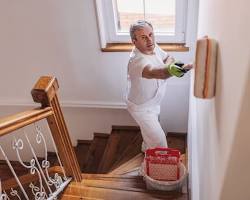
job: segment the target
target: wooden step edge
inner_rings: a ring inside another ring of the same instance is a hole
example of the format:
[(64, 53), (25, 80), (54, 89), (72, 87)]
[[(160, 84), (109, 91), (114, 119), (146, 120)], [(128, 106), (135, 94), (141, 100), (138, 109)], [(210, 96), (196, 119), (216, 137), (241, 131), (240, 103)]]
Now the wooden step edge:
[(128, 176), (124, 174), (120, 175), (112, 174), (95, 174), (85, 173), (80, 174), (82, 175), (82, 179), (90, 179), (94, 180), (105, 179), (110, 179), (125, 180), (129, 180), (134, 179), (139, 180), (142, 178), (139, 176)]
[(172, 137), (170, 136), (179, 137), (185, 137), (186, 138), (187, 137), (187, 133), (185, 132), (168, 132), (167, 134), (167, 138), (168, 136)]
[(48, 151), (47, 154), (49, 156), (56, 156), (56, 152)]
[[(10, 160), (10, 162), (13, 167), (18, 166), (16, 167), (20, 166), (23, 167), (21, 163), (18, 161), (14, 160)], [(0, 160), (0, 167), (5, 167), (5, 165), (8, 169), (9, 168), (7, 164), (6, 160)], [(29, 165), (31, 163), (27, 162), (24, 162), (25, 165)]]
[(140, 165), (143, 161), (144, 157), (143, 153), (141, 153), (137, 155), (125, 163), (121, 165), (117, 168), (109, 172), (109, 174), (117, 174), (118, 176), (119, 172), (123, 172), (126, 168), (126, 171), (131, 164), (136, 165), (133, 163), (140, 163), (137, 165)]
[(83, 185), (87, 187), (102, 188), (102, 189), (117, 190), (129, 191), (138, 192), (146, 192), (146, 187), (144, 181), (136, 183), (136, 186), (140, 186), (135, 188), (135, 183), (124, 182), (120, 181), (120, 182), (113, 181), (109, 181), (101, 180), (100, 181), (94, 180), (86, 180), (82, 182), (82, 186)]
[[(50, 161), (52, 161), (50, 160), (55, 158), (57, 160), (58, 159), (57, 156), (56, 152), (47, 152), (47, 160)], [(41, 161), (45, 160), (45, 157), (37, 157), (38, 161)]]
[(84, 144), (91, 144), (92, 142), (92, 140), (77, 140), (77, 145)]
[(81, 195), (82, 196), (76, 195), (74, 195), (70, 194), (72, 195), (67, 194), (63, 194), (60, 198), (62, 200), (80, 200), (78, 199), (83, 200), (105, 200), (101, 198), (95, 198), (83, 196)]
[(141, 163), (135, 162), (131, 163), (129, 164), (131, 165), (123, 166), (123, 167), (118, 169), (111, 172), (109, 173), (111, 174), (118, 175), (122, 175), (128, 173), (126, 172), (130, 172), (130, 170), (132, 170), (137, 167), (140, 167), (141, 165)]
[(140, 130), (139, 126), (125, 126), (113, 125), (112, 127), (112, 131), (115, 130), (129, 130), (140, 131)]
[(140, 200), (145, 199), (158, 199), (181, 200), (179, 199), (185, 200), (182, 198), (183, 194), (178, 191), (155, 191), (153, 190), (133, 191), (129, 188), (125, 187), (112, 189), (106, 188), (105, 189), (106, 185), (103, 187), (92, 187), (84, 186), (84, 183), (75, 182), (71, 182), (65, 190), (63, 195), (77, 195), (81, 196), (84, 194), (88, 195), (88, 197), (96, 198), (111, 199), (118, 199), (122, 200), (123, 199), (136, 199)]
[[(139, 171), (137, 170), (140, 170), (141, 166), (141, 164), (139, 165), (136, 163), (131, 163), (131, 164), (118, 170), (111, 171), (113, 172), (110, 174), (115, 175), (123, 175), (132, 176), (136, 176), (140, 177), (142, 175), (139, 175)], [(132, 172), (136, 174), (131, 175), (128, 173), (132, 173)], [(135, 173), (135, 171), (138, 171), (138, 173)]]
[[(129, 175), (129, 173), (138, 172), (138, 174), (141, 168), (141, 165), (140, 167), (136, 167), (128, 170), (126, 170), (122, 172), (121, 171), (121, 175)], [(139, 173), (138, 176), (140, 176)]]
[(95, 131), (94, 136), (95, 137), (108, 138), (109, 138), (110, 134), (104, 133), (96, 133)]

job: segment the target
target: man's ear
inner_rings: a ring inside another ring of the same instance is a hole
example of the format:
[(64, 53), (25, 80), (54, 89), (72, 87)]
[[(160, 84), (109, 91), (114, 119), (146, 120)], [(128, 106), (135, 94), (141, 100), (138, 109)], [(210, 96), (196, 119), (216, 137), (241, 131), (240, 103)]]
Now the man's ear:
[(136, 39), (132, 39), (132, 42), (135, 46)]

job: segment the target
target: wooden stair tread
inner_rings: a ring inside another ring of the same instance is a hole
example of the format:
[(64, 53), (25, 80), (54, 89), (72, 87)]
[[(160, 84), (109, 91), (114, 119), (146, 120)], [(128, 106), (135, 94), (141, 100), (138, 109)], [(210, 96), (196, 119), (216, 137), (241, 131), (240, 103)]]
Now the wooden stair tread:
[(95, 132), (94, 135), (94, 137), (100, 137), (107, 138), (111, 135), (110, 134), (104, 133), (99, 133)]
[[(141, 149), (142, 138), (139, 127), (133, 126), (112, 126), (112, 130), (111, 134), (95, 133), (93, 140), (88, 150), (88, 162), (85, 166), (84, 172), (89, 172), (82, 174), (83, 181), (80, 183), (72, 182), (65, 190), (61, 199), (91, 199), (95, 200), (100, 199), (108, 199), (125, 200), (134, 198), (139, 200), (152, 199), (187, 200), (189, 195), (180, 193), (180, 191), (165, 192), (161, 191), (148, 191), (142, 177), (138, 175), (138, 171), (144, 158), (144, 154), (140, 153)], [(183, 154), (186, 150), (187, 135), (184, 133), (168, 133), (167, 138), (170, 147), (179, 149)], [(93, 174), (96, 173), (106, 173), (110, 171), (108, 174)], [(81, 142), (85, 144), (89, 142)], [(98, 146), (99, 150), (95, 150)]]
[(89, 149), (92, 142), (92, 140), (78, 140), (77, 146), (75, 148), (76, 156), (79, 163), (79, 165), (82, 172), (83, 170), (86, 166), (89, 155)]
[(84, 196), (84, 197), (76, 195), (66, 195), (66, 194), (62, 196), (58, 199), (69, 200), (80, 200), (78, 199), (87, 200), (103, 200), (103, 198), (93, 198)]
[(92, 180), (86, 179), (82, 181), (82, 182), (84, 186), (93, 187), (103, 188), (110, 189), (122, 190), (131, 191), (144, 191), (146, 190), (146, 186), (144, 182), (142, 180), (140, 181), (133, 179), (128, 179), (127, 181), (121, 180)]
[(94, 174), (86, 173), (82, 173), (82, 177), (83, 179), (96, 180), (124, 180), (124, 181), (132, 179), (141, 180), (142, 177), (140, 176), (129, 176), (123, 175), (109, 174), (111, 173), (107, 174)]
[(167, 137), (168, 147), (170, 148), (174, 148), (180, 150), (183, 155), (186, 151), (187, 145), (187, 133), (178, 133), (168, 132)]
[(100, 160), (101, 160), (108, 141), (109, 136), (110, 136), (109, 134), (99, 133), (94, 133), (94, 138), (91, 144), (89, 149), (89, 153), (88, 160), (86, 166), (83, 170), (83, 172), (93, 173), (97, 173), (97, 172), (99, 165)]
[(112, 129), (112, 131), (107, 143), (102, 159), (99, 166), (98, 171), (100, 173), (104, 173), (108, 172), (116, 161), (121, 156), (123, 152), (133, 139), (138, 134), (138, 130), (130, 130)]
[(87, 144), (91, 144), (92, 140), (77, 140), (77, 145), (85, 144), (89, 145)]
[(59, 165), (59, 162), (57, 157), (56, 152), (47, 152), (48, 156), (47, 159), (50, 163), (50, 166), (55, 166)]
[(140, 171), (141, 167), (135, 167), (130, 169), (129, 169), (125, 171), (123, 171), (119, 173), (120, 175), (133, 176), (138, 176), (138, 175)]
[(125, 126), (113, 125), (112, 128), (112, 130), (127, 130), (140, 131), (140, 130), (139, 126)]
[(111, 169), (111, 171), (117, 168), (121, 165), (123, 164), (137, 155), (141, 152), (141, 145), (143, 140), (141, 134), (137, 134), (131, 142), (129, 146), (127, 146), (127, 147), (116, 161), (113, 165)]
[(158, 199), (181, 200), (187, 200), (187, 195), (176, 191), (167, 192), (159, 191), (139, 190), (133, 190), (131, 183), (127, 182), (125, 183), (121, 182), (117, 183), (118, 182), (113, 182), (111, 186), (107, 184), (109, 182), (101, 181), (96, 181), (96, 185), (94, 181), (93, 180), (91, 184), (91, 180), (87, 180), (87, 181), (79, 183), (73, 182), (66, 188), (63, 195), (62, 194), (62, 199), (63, 199), (70, 195), (82, 197), (84, 200), (84, 197), (92, 198), (107, 199), (125, 200), (133, 198), (137, 200), (143, 200), (147, 199), (151, 200)]
[(135, 168), (136, 168), (140, 167), (142, 163), (144, 158), (144, 155), (145, 154), (141, 153), (137, 155), (125, 163), (120, 166), (109, 173), (110, 174), (118, 174), (116, 175), (123, 174), (129, 172)]
[[(7, 180), (14, 177), (12, 173), (5, 160), (0, 160), (0, 176), (2, 183), (5, 180)], [(24, 167), (17, 161), (10, 161), (11, 164), (14, 170), (18, 176), (24, 175), (25, 174), (29, 172), (29, 170)], [(30, 163), (26, 163), (26, 162), (24, 163), (28, 165)]]
[(106, 173), (111, 165), (109, 162), (112, 162), (113, 164), (113, 161), (117, 147), (119, 143), (120, 137), (118, 134), (111, 134), (108, 140), (103, 156), (99, 164), (98, 171), (100, 173)]

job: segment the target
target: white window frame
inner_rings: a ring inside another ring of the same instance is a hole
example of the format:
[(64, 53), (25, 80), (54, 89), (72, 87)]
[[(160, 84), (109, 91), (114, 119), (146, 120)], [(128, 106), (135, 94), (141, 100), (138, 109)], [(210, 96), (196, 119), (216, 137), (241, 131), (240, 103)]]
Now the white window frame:
[[(113, 6), (116, 6), (113, 4), (113, 0), (96, 0), (96, 9), (98, 22), (100, 39), (102, 48), (105, 48), (107, 43), (127, 43), (131, 41), (129, 34), (125, 33), (117, 33), (116, 29), (116, 24), (118, 24), (114, 21), (117, 19), (116, 14), (116, 12), (114, 12)], [(187, 11), (188, 5), (187, 0), (176, 0), (176, 20), (175, 35), (164, 35), (164, 33), (157, 33), (156, 31), (155, 35), (157, 43), (185, 43), (185, 38), (187, 19)]]

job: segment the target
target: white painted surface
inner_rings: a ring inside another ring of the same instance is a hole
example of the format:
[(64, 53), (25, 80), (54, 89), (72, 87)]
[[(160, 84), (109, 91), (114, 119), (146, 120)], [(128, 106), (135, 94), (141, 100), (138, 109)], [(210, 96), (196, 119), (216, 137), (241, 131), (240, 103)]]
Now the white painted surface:
[[(122, 125), (120, 126), (130, 125), (135, 126), (136, 124), (127, 111), (123, 109), (110, 109), (100, 108), (96, 109), (92, 108), (75, 108), (62, 108), (64, 115), (65, 120), (74, 147), (77, 145), (77, 139), (93, 140), (93, 133), (105, 133), (109, 134), (111, 131), (112, 125)], [(11, 145), (15, 135), (16, 139), (20, 138), (24, 138), (24, 131), (25, 131), (32, 136), (31, 139), (34, 145), (35, 138), (34, 137), (35, 130), (33, 125), (23, 128), (8, 135), (1, 137), (0, 143), (7, 151), (10, 156), (10, 159), (16, 160), (16, 156), (13, 151)], [(0, 117), (3, 113), (6, 115), (11, 115), (21, 111), (26, 110), (32, 109), (32, 107), (18, 106), (0, 106)], [(45, 120), (41, 120), (38, 124), (41, 125), (43, 133), (48, 137), (50, 133)], [(30, 156), (29, 151), (26, 147), (23, 152), (24, 159), (27, 160)], [(49, 137), (48, 144), (49, 151), (53, 151), (52, 144)], [(42, 146), (38, 146), (38, 153), (40, 156), (43, 155)], [(0, 161), (2, 157), (0, 153)]]
[(215, 98), (208, 100), (197, 99), (191, 96), (191, 115), (189, 123), (190, 127), (192, 154), (192, 188), (193, 200), (236, 200), (234, 199), (247, 200), (250, 196), (250, 192), (247, 187), (250, 179), (250, 175), (249, 171), (250, 165), (249, 156), (250, 148), (249, 141), (250, 137), (248, 133), (250, 129), (249, 121), (250, 115), (249, 95), (250, 87), (250, 45), (250, 41), (249, 37), (250, 33), (249, 19), (250, 15), (249, 10), (250, 2), (246, 0), (232, 1), (223, 0), (219, 1), (213, 0), (200, 0), (198, 34), (199, 37), (207, 35), (217, 40), (219, 44), (218, 55), (216, 94)]

